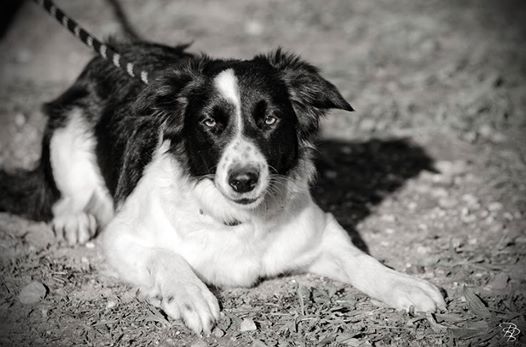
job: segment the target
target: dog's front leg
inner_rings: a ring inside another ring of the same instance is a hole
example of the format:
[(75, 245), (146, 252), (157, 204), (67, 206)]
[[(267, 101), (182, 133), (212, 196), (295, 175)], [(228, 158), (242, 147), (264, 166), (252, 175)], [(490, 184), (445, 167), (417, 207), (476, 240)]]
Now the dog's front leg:
[(321, 242), (319, 255), (307, 271), (345, 282), (350, 283), (359, 290), (372, 297), (382, 301), (395, 308), (408, 310), (411, 305), (416, 311), (433, 312), (438, 308), (445, 309), (445, 303), (440, 291), (433, 285), (426, 281), (389, 269), (372, 257), (366, 254), (353, 245), (347, 233), (338, 223), (331, 214), (326, 214), (326, 225)]
[(106, 257), (109, 262), (119, 273), (122, 279), (139, 287), (150, 300), (152, 304), (157, 303), (168, 316), (177, 319), (182, 319), (189, 328), (198, 334), (202, 332), (209, 335), (213, 326), (220, 316), (220, 310), (217, 299), (197, 276), (184, 258), (172, 251), (162, 248), (145, 247), (139, 238), (128, 229), (129, 225), (119, 225), (118, 220), (109, 225), (105, 231), (104, 244)]

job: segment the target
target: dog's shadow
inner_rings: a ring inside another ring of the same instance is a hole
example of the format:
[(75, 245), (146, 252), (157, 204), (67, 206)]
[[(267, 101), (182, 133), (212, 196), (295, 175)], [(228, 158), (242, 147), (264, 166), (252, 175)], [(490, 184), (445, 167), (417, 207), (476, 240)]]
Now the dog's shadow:
[(368, 247), (354, 227), (370, 214), (374, 206), (379, 204), (385, 196), (389, 195), (403, 186), (407, 180), (413, 178), (423, 171), (435, 171), (433, 167), (433, 161), (423, 148), (404, 138), (383, 140), (376, 139), (365, 142), (350, 142), (331, 140), (324, 140), (318, 141), (318, 153), (316, 161), (318, 170), (317, 182), (313, 185), (312, 192), (315, 199), (324, 210), (333, 213), (337, 219), (349, 233), (355, 245), (367, 253)]

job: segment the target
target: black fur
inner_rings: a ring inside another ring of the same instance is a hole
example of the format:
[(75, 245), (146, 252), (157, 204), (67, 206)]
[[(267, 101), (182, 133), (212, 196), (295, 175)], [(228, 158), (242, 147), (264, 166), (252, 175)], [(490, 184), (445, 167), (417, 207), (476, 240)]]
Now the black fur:
[[(317, 130), (319, 117), (329, 108), (352, 110), (333, 85), (322, 78), (314, 67), (279, 49), (272, 54), (256, 56), (253, 60), (224, 60), (186, 53), (186, 46), (171, 47), (146, 42), (120, 43), (114, 41), (109, 43), (126, 59), (153, 73), (147, 87), (100, 58), (94, 58), (86, 67), (72, 86), (59, 97), (44, 107), (49, 119), (45, 134), (41, 163), (35, 171), (22, 173), (16, 178), (2, 174), (0, 209), (37, 219), (50, 218), (50, 205), (59, 197), (49, 164), (49, 138), (56, 129), (64, 126), (69, 112), (74, 108), (81, 109), (86, 121), (95, 132), (97, 161), (109, 191), (117, 203), (122, 201), (134, 190), (161, 139), (171, 139), (173, 153), (187, 169), (189, 176), (195, 178), (214, 173), (222, 150), (231, 137), (233, 120), (231, 106), (218, 97), (212, 83), (214, 76), (226, 69), (233, 69), (238, 80), (246, 135), (258, 144), (274, 173), (286, 175), (295, 165), (301, 153), (302, 140), (308, 139)], [(267, 126), (264, 121), (268, 114), (276, 115), (279, 120), (276, 126)], [(204, 127), (203, 120), (212, 117), (217, 125), (213, 128)]]
[(51, 207), (59, 199), (59, 193), (54, 182), (49, 157), (49, 145), (50, 135), (48, 131), (44, 135), (42, 143), (42, 152), (40, 161), (36, 168), (28, 171), (20, 170), (10, 173), (0, 170), (0, 211), (4, 211), (19, 215), (38, 221), (49, 221), (52, 217)]

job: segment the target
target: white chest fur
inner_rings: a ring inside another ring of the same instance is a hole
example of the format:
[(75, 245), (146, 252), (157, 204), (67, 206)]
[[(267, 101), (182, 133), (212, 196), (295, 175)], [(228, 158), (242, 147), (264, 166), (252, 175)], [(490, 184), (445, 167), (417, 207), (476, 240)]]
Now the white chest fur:
[[(116, 217), (129, 226), (122, 231), (131, 234), (146, 247), (159, 248), (172, 251), (182, 256), (202, 279), (209, 283), (225, 286), (249, 286), (261, 277), (274, 275), (299, 268), (310, 262), (317, 255), (316, 251), (325, 221), (325, 216), (313, 202), (308, 192), (294, 195), (278, 208), (262, 208), (256, 211), (246, 211), (230, 204), (217, 190), (209, 179), (196, 184), (187, 181), (175, 161), (170, 155), (163, 152), (164, 145), (154, 160), (146, 169), (143, 177), (134, 191), (125, 202)], [(231, 220), (241, 221), (240, 225), (228, 226), (223, 222)]]

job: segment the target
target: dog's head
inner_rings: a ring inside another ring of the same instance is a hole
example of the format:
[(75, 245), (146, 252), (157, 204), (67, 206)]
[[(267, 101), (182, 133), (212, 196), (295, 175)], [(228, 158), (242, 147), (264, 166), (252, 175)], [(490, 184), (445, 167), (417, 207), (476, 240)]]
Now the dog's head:
[(270, 55), (258, 56), (251, 60), (215, 60), (204, 58), (191, 61), (186, 66), (164, 75), (150, 86), (150, 94), (146, 102), (150, 113), (162, 114), (165, 118), (165, 132), (163, 136), (171, 140), (173, 151), (186, 168), (189, 176), (198, 181), (206, 179), (213, 181), (215, 187), (230, 203), (248, 209), (257, 206), (271, 189), (273, 178), (286, 177), (306, 154), (305, 146), (318, 127), (319, 119), (327, 109), (335, 108), (351, 111), (352, 107), (343, 98), (334, 85), (322, 78), (314, 67), (294, 56), (278, 50)]

